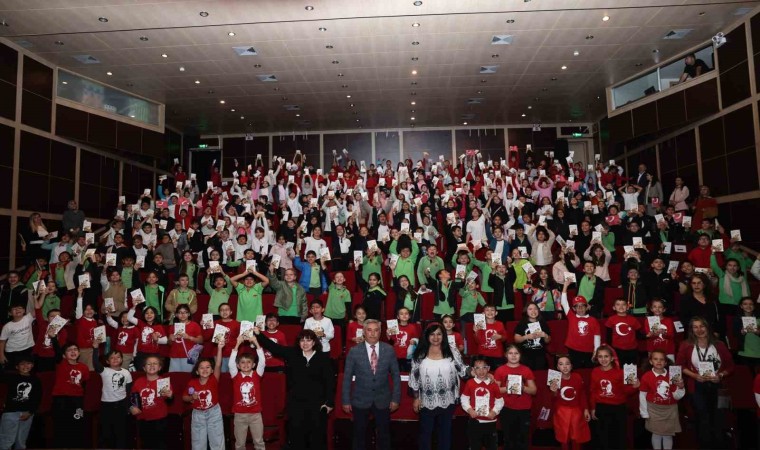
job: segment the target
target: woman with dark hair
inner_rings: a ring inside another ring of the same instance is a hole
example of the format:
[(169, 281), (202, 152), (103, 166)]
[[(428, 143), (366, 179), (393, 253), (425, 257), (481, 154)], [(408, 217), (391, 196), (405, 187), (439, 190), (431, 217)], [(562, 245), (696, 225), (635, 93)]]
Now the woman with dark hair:
[(452, 422), (455, 405), (460, 393), (459, 379), (468, 375), (469, 371), (457, 349), (450, 347), (445, 330), (439, 323), (432, 323), (426, 329), (413, 355), (409, 384), (414, 393), (413, 409), (420, 415), (418, 446), (420, 450), (431, 449), (433, 429), (438, 426), (438, 450), (447, 450), (451, 448), (451, 436)]
[[(723, 379), (732, 373), (734, 364), (731, 354), (726, 345), (715, 337), (708, 321), (704, 317), (694, 316), (689, 323), (687, 339), (681, 343), (675, 362), (682, 367), (682, 372), (687, 382), (687, 390), (690, 396), (697, 420), (697, 426), (700, 448), (727, 448), (723, 437), (722, 414), (718, 414), (718, 395)], [(698, 279), (696, 275), (692, 282)]]
[(718, 305), (711, 291), (711, 282), (707, 275), (703, 273), (694, 273), (690, 280), (686, 294), (682, 296), (679, 304), (680, 320), (682, 324), (688, 324), (695, 317), (702, 317), (709, 325), (711, 330), (718, 335), (723, 335), (725, 330), (719, 310)]
[(288, 438), (292, 449), (327, 449), (327, 444), (325, 432), (327, 424), (327, 416), (334, 409), (335, 383), (333, 365), (328, 354), (322, 352), (322, 347), (319, 339), (313, 331), (304, 329), (299, 334), (293, 347), (287, 347), (275, 343), (256, 327), (254, 331), (261, 346), (275, 357), (283, 359), (286, 365), (287, 385), (287, 415), (289, 419)]
[(691, 230), (695, 232), (701, 227), (703, 219), (712, 219), (718, 216), (718, 207), (717, 200), (710, 195), (710, 188), (704, 185), (700, 186), (699, 195), (695, 200), (693, 205), (692, 224)]
[(656, 174), (647, 173), (646, 176), (648, 182), (644, 190), (644, 194), (646, 209), (646, 214), (653, 217), (660, 209), (663, 204), (663, 192), (661, 184)]

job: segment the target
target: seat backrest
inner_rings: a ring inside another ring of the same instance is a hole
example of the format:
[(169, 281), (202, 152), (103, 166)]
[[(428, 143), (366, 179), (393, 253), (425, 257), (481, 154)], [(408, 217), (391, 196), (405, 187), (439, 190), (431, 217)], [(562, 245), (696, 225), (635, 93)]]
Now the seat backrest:
[(97, 372), (91, 371), (89, 379), (85, 385), (85, 389), (83, 402), (84, 410), (87, 412), (99, 411), (101, 405), (102, 385), (102, 378)]
[(289, 344), (294, 344), (298, 336), (303, 328), (301, 325), (294, 325), (284, 324), (286, 325), (281, 325), (277, 328), (284, 333)]
[(262, 414), (262, 418), (265, 426), (269, 426), (276, 425), (279, 417), (284, 412), (286, 401), (286, 377), (284, 373), (266, 372), (263, 377), (261, 382)]
[(219, 388), (219, 403), (223, 415), (227, 415), (232, 413), (233, 397), (233, 385), (231, 377), (229, 373), (222, 373), (218, 384)]
[(547, 347), (547, 351), (553, 354), (566, 353), (567, 349), (565, 345), (565, 340), (567, 336), (568, 328), (568, 324), (567, 320), (552, 320), (547, 322), (551, 332), (551, 341)]
[(330, 358), (337, 360), (343, 357), (344, 348), (343, 343), (343, 338), (342, 327), (338, 326), (334, 326), (334, 338), (330, 342)]
[(183, 401), (182, 397), (185, 392), (187, 385), (191, 378), (191, 374), (182, 372), (169, 372), (168, 375), (170, 379), (174, 400), (168, 403), (168, 410), (169, 414), (182, 415), (187, 410), (191, 408), (190, 404)]

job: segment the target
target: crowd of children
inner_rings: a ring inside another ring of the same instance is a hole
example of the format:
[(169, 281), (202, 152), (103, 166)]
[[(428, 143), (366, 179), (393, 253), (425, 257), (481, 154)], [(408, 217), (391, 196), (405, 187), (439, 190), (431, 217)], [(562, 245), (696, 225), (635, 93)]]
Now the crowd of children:
[[(54, 371), (53, 409), (56, 443), (73, 447), (83, 446), (83, 386), (92, 375), (102, 377), (99, 442), (127, 449), (126, 411), (136, 418), (143, 448), (162, 448), (169, 401), (184, 401), (192, 405), (192, 448), (224, 448), (218, 383), (224, 371), (233, 377), (235, 448), (244, 448), (249, 429), (256, 449), (264, 449), (260, 391), (264, 370), (283, 370), (286, 338), (279, 324), (301, 326), (315, 337), (314, 348), (333, 360), (363, 341), (363, 322), (368, 319), (382, 320), (402, 371), (408, 371), (423, 328), (431, 320), (442, 324), (450, 347), (470, 357), (475, 376), (464, 385), (460, 404), (471, 419), (468, 429), (470, 448), (496, 448), (496, 424), (499, 419), (507, 448), (528, 449), (532, 396), (546, 388), (556, 397), (551, 413), (557, 441), (572, 447), (591, 440), (590, 422), (600, 448), (625, 448), (629, 397), (639, 391), (639, 409), (655, 448), (673, 448), (673, 436), (681, 430), (677, 403), (686, 396), (692, 404), (701, 445), (724, 446), (717, 409), (718, 389), (737, 363), (760, 369), (760, 335), (751, 278), (760, 278), (759, 254), (741, 244), (741, 230), (725, 230), (705, 186), (697, 198), (684, 197), (680, 177), (668, 202), (658, 180), (643, 163), (629, 179), (615, 162), (583, 164), (546, 155), (509, 153), (507, 160), (485, 160), (478, 151), (465, 153), (457, 163), (444, 158), (370, 164), (354, 161), (346, 151), (327, 171), (309, 165), (299, 152), (290, 163), (278, 157), (269, 169), (258, 159), (248, 167), (236, 166), (227, 183), (214, 176), (205, 188), (179, 166), (131, 204), (122, 196), (106, 231), (97, 238), (86, 219), (83, 228), (50, 234), (38, 216), (30, 224), (44, 244), (24, 249), (31, 264), (26, 273), (11, 272), (0, 294), (3, 328), (0, 337), (0, 360), (7, 372), (8, 396), (0, 425), (2, 448), (23, 448), (41, 393), (35, 372)], [(165, 372), (189, 372), (193, 378), (183, 392), (174, 393)], [(548, 370), (548, 383), (537, 387), (535, 372)], [(548, 350), (553, 345), (566, 348), (567, 356)], [(592, 369), (585, 382), (578, 369)], [(560, 328), (565, 342), (553, 342)]]

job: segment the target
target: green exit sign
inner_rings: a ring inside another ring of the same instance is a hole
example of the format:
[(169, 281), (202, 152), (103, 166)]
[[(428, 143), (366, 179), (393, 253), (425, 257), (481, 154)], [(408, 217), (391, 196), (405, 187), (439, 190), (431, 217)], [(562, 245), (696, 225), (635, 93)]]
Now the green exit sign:
[(199, 147), (197, 148), (206, 148), (209, 146), (206, 144), (199, 144)]
[(578, 132), (574, 132), (573, 134), (572, 132), (572, 137), (577, 138), (583, 137), (583, 133)]

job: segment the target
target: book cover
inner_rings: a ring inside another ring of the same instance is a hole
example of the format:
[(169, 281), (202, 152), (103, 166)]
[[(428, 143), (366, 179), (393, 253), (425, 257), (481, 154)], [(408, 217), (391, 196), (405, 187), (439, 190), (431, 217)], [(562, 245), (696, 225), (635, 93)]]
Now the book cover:
[(461, 279), (465, 279), (466, 275), (466, 266), (461, 264), (457, 264), (455, 272), (455, 278)]
[(353, 258), (355, 266), (359, 266), (364, 263), (363, 262), (363, 252), (360, 250), (356, 250), (352, 253), (354, 253), (354, 258)]
[(201, 328), (205, 330), (214, 328), (214, 325), (213, 314), (207, 313), (202, 315), (201, 324)]
[(741, 316), (743, 329), (748, 333), (754, 333), (757, 329), (757, 318), (750, 316), (751, 317), (744, 316), (742, 318)]
[(217, 324), (214, 328), (214, 334), (213, 332), (212, 342), (217, 345), (225, 342), (230, 332), (229, 328), (221, 324)]
[(105, 325), (100, 325), (102, 326), (95, 327), (93, 330), (93, 341), (96, 341), (102, 343), (106, 341), (106, 330)]
[(552, 369), (548, 369), (547, 378), (547, 386), (551, 387), (552, 383), (556, 382), (557, 386), (561, 386), (561, 380), (562, 376), (561, 372)]
[(281, 261), (281, 255), (277, 254), (273, 254), (275, 255), (272, 255), (271, 263), (274, 269), (279, 269)]
[(474, 327), (476, 328), (485, 329), (486, 327), (486, 321), (485, 314), (482, 314), (477, 313), (473, 314), (474, 323)]
[(705, 377), (711, 377), (715, 375), (715, 372), (713, 362), (709, 361), (699, 361), (697, 369), (700, 376)]
[(104, 306), (107, 312), (114, 312), (115, 310), (115, 304), (114, 299), (109, 297), (110, 298), (104, 298)]
[(59, 315), (51, 319), (48, 325), (48, 330), (54, 330), (56, 336), (60, 330), (65, 327), (68, 322), (69, 321)]
[(740, 241), (742, 240), (741, 235), (741, 231), (739, 230), (731, 230), (730, 233), (730, 238), (735, 241)]
[(515, 374), (509, 374), (507, 381), (507, 395), (522, 395), (522, 376)]
[(637, 377), (637, 368), (636, 364), (624, 364), (624, 384), (629, 385), (634, 384)]
[(656, 333), (660, 327), (661, 323), (660, 318), (657, 316), (647, 316), (647, 319), (649, 326), (651, 332)]
[(78, 276), (78, 283), (80, 286), (84, 286), (84, 288), (89, 288), (90, 286), (90, 281), (89, 274), (83, 274)]
[(159, 394), (165, 391), (167, 391), (171, 390), (170, 383), (170, 379), (168, 378), (160, 378), (156, 380), (157, 388), (157, 390)]
[(266, 315), (257, 315), (255, 322), (255, 326), (259, 328), (260, 330), (264, 330), (266, 326), (265, 324), (266, 322)]
[(543, 331), (539, 322), (528, 322), (527, 327), (529, 335), (530, 334), (531, 334)]
[(174, 334), (181, 334), (185, 333), (186, 329), (186, 324), (184, 323), (178, 322), (174, 324)]
[(577, 282), (575, 273), (569, 272), (564, 272), (563, 274), (564, 280), (565, 282), (570, 281), (571, 283), (575, 283)]
[(677, 383), (681, 381), (682, 379), (682, 370), (681, 366), (676, 365), (672, 365), (668, 367), (668, 370), (670, 383)]
[(114, 253), (107, 253), (106, 256), (106, 265), (110, 267), (116, 266), (117, 260), (117, 255)]
[(522, 265), (522, 267), (528, 277), (529, 277), (536, 273), (536, 269), (534, 267), (531, 263), (526, 261)]
[(398, 324), (398, 320), (396, 319), (388, 319), (390, 320), (386, 320), (387, 334), (390, 335), (397, 335), (399, 331)]

